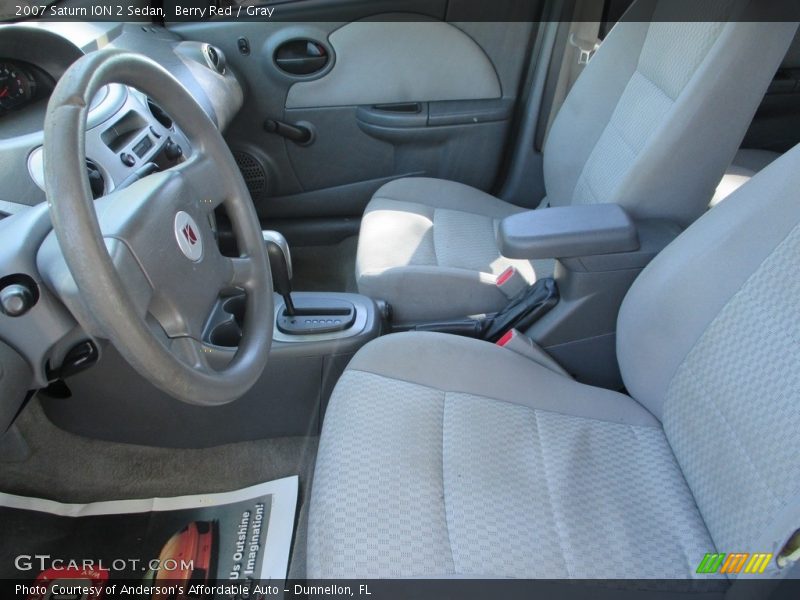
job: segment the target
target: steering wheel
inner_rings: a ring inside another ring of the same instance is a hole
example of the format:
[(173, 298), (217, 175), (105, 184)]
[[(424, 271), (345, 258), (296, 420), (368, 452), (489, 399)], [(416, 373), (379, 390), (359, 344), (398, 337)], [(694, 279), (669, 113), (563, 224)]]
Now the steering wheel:
[[(182, 85), (160, 65), (139, 54), (110, 49), (91, 53), (74, 63), (60, 79), (50, 99), (45, 120), (44, 143), (46, 196), (59, 246), (86, 310), (75, 317), (87, 331), (99, 328), (121, 354), (143, 377), (175, 398), (193, 404), (212, 406), (230, 402), (249, 390), (264, 370), (272, 340), (274, 315), (271, 275), (259, 222), (248, 191), (230, 151), (213, 122)], [(191, 145), (186, 161), (93, 201), (85, 166), (85, 135), (87, 115), (91, 100), (103, 86), (114, 82), (131, 86), (151, 97), (174, 118)], [(232, 360), (221, 365), (220, 350), (203, 343), (203, 330), (220, 296), (236, 289), (246, 292), (246, 309), (240, 344)], [(211, 224), (214, 210), (222, 204), (230, 218), (240, 257), (230, 258), (220, 253)]]

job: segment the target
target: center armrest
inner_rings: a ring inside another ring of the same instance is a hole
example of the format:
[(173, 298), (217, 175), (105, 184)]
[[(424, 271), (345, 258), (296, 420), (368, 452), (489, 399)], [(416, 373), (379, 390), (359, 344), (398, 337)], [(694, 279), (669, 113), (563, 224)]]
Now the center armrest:
[(580, 257), (634, 251), (640, 248), (636, 225), (623, 208), (616, 204), (606, 204), (579, 205), (538, 209), (512, 215), (501, 221), (498, 233), (499, 249), (504, 257), (519, 259), (538, 259)]

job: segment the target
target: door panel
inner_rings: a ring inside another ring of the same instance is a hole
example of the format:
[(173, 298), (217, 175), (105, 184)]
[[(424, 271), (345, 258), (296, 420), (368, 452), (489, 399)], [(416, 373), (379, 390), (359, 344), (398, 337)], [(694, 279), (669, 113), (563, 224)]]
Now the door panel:
[(392, 144), (364, 135), (358, 125), (355, 107), (337, 107), (326, 109), (298, 109), (284, 112), (286, 120), (293, 123), (308, 122), (314, 127), (316, 139), (314, 143), (304, 146), (286, 142), (286, 150), (295, 173), (304, 190), (315, 190), (388, 176), (394, 172), (395, 148)]
[[(524, 3), (500, 0), (509, 5), (517, 22), (447, 22), (447, 14), (458, 14), (459, 1), (427, 3), (423, 11), (416, 1), (331, 0), (324, 5), (326, 19), (336, 15), (336, 5), (347, 11), (348, 21), (258, 22), (213, 22), (176, 24), (171, 27), (184, 38), (212, 43), (222, 49), (229, 65), (245, 87), (245, 104), (226, 132), (226, 138), (250, 181), (255, 204), (263, 222), (278, 219), (358, 219), (374, 191), (385, 182), (401, 176), (420, 175), (453, 179), (487, 190), (493, 185), (503, 153), (534, 26), (543, 1)], [(298, 143), (262, 128), (267, 118), (311, 130), (311, 141)], [(318, 1), (300, 0), (285, 5), (302, 12), (304, 20), (323, 14)], [(243, 54), (239, 49), (241, 37), (246, 39), (251, 52)], [(302, 73), (287, 73), (277, 65), (282, 64)], [(378, 3), (386, 14), (374, 14)], [(527, 21), (520, 19), (519, 11), (524, 10)]]
[(484, 51), (461, 30), (445, 22), (403, 22), (361, 21), (340, 27), (328, 37), (334, 53), (335, 65), (326, 75), (318, 79), (294, 83), (288, 92), (286, 109), (302, 108), (447, 100), (497, 98), (501, 96), (500, 84), (496, 73)]

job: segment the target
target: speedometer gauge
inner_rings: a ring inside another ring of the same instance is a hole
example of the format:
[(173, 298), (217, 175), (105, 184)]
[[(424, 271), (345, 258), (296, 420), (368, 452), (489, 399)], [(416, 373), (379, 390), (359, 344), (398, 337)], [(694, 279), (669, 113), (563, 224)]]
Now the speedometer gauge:
[(36, 84), (34, 78), (27, 70), (15, 64), (8, 62), (0, 62), (0, 109), (5, 111), (17, 108), (23, 105), (34, 96)]

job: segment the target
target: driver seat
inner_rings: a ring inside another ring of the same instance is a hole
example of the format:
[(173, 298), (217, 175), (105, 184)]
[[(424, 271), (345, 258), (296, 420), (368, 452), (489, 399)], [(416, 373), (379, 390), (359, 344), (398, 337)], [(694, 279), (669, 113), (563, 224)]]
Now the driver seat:
[(695, 573), (706, 553), (773, 553), (762, 576), (783, 576), (775, 560), (800, 523), (800, 468), (796, 445), (800, 419), (800, 146), (780, 158), (687, 229), (645, 269), (626, 296), (618, 318), (618, 358), (628, 395), (585, 385), (502, 347), (475, 340), (435, 333), (399, 333), (369, 343), (354, 357), (335, 389), (324, 421), (310, 504), (307, 575), (312, 578), (396, 578), (458, 577), (719, 579), (724, 588), (727, 575)]

